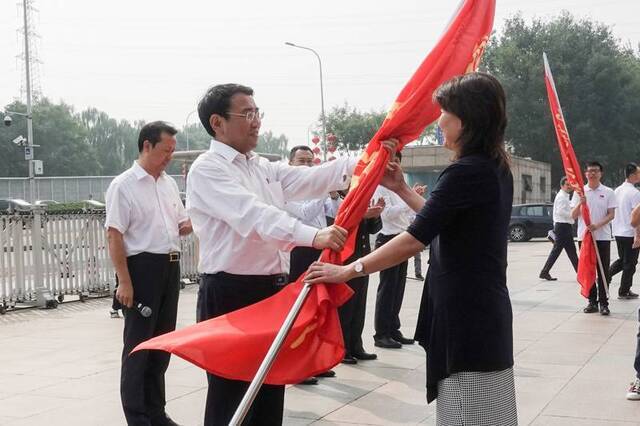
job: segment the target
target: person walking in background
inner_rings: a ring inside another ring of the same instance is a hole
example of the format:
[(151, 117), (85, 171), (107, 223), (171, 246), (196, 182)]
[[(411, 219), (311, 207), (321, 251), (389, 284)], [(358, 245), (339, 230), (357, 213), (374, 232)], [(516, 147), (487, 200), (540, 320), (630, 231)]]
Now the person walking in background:
[(544, 266), (538, 276), (542, 279), (553, 281), (557, 280), (550, 275), (550, 271), (559, 256), (564, 249), (575, 271), (577, 272), (578, 262), (578, 258), (573, 237), (573, 228), (574, 220), (571, 214), (572, 210), (570, 196), (572, 189), (568, 182), (566, 177), (562, 177), (560, 184), (560, 190), (555, 197), (553, 207), (554, 234), (553, 247)]
[(613, 227), (613, 232), (616, 242), (618, 254), (618, 259), (610, 265), (610, 276), (612, 277), (621, 271), (622, 273), (618, 295), (618, 299), (634, 299), (639, 295), (631, 291), (632, 284), (640, 250), (640, 235), (638, 235), (638, 230), (631, 226), (631, 214), (634, 208), (640, 205), (640, 192), (635, 186), (640, 180), (640, 169), (636, 163), (629, 163), (625, 168), (625, 174), (626, 180), (615, 191), (616, 201), (618, 206), (616, 214), (612, 223)]

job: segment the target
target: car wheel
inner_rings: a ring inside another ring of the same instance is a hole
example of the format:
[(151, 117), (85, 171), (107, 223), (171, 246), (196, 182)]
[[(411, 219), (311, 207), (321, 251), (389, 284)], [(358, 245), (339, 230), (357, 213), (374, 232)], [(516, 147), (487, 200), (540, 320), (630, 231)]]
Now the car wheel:
[(514, 225), (509, 228), (509, 237), (510, 241), (515, 242), (523, 242), (527, 240), (528, 239), (526, 229), (524, 226), (520, 225)]

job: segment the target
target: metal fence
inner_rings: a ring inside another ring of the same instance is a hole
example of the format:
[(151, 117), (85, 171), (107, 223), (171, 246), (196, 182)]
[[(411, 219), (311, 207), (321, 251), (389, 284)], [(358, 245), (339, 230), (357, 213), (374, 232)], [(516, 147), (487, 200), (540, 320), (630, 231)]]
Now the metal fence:
[[(92, 199), (103, 201), (106, 191), (114, 176), (70, 176), (66, 177), (35, 177), (35, 196), (36, 200), (54, 200), (62, 203), (80, 201), (88, 199)], [(15, 198), (29, 200), (29, 183), (27, 178), (0, 178), (0, 198)], [(176, 181), (181, 191), (184, 191), (185, 181), (184, 177), (180, 175), (174, 175), (173, 177)]]
[[(55, 214), (48, 214), (41, 211), (35, 211), (23, 214), (0, 215), (0, 314), (19, 304), (30, 304), (53, 307), (67, 295), (77, 295), (82, 300), (90, 295), (111, 295), (115, 286), (115, 275), (108, 253), (106, 234), (104, 227), (105, 212), (101, 211)], [(181, 239), (182, 252), (181, 265), (182, 278), (196, 279), (197, 275), (197, 240), (192, 234)]]

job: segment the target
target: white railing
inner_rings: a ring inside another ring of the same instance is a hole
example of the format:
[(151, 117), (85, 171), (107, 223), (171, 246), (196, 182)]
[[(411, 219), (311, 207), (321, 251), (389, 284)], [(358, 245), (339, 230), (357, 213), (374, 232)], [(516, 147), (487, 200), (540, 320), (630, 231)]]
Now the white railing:
[[(77, 295), (82, 300), (89, 295), (111, 295), (115, 285), (115, 275), (108, 253), (106, 234), (104, 230), (104, 211), (97, 211), (70, 213), (48, 214), (37, 210), (23, 214), (0, 215), (0, 312), (4, 313), (7, 308), (14, 307), (18, 304), (38, 304), (51, 307), (56, 305), (54, 297), (61, 302), (66, 295)], [(182, 239), (181, 273), (183, 278), (197, 279), (197, 239), (192, 235)], [(47, 304), (47, 299), (53, 302)]]

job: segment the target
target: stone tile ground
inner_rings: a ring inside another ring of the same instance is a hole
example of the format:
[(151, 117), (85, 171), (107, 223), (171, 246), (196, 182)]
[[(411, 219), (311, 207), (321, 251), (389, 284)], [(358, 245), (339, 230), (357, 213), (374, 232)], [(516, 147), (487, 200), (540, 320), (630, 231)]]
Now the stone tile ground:
[[(509, 284), (514, 309), (515, 369), (520, 424), (562, 426), (640, 425), (640, 402), (625, 401), (624, 394), (632, 378), (638, 320), (638, 301), (611, 301), (611, 317), (582, 314), (584, 300), (580, 297), (567, 258), (561, 257), (552, 273), (561, 279), (555, 282), (543, 282), (536, 277), (551, 246), (545, 241), (509, 245)], [(66, 425), (123, 425), (118, 389), (122, 321), (108, 318), (109, 300), (97, 299), (82, 303), (65, 303), (56, 310), (15, 311), (0, 318), (0, 425)], [(380, 359), (351, 366), (338, 365), (336, 379), (322, 379), (318, 386), (295, 386), (287, 388), (285, 425), (400, 425), (435, 424), (435, 404), (425, 405), (425, 357), (421, 347), (413, 346), (397, 350), (376, 350)], [(167, 375), (168, 413), (183, 425), (202, 425), (206, 380), (200, 370), (174, 356)], [(412, 334), (422, 289), (422, 282), (409, 279), (402, 314), (404, 334)], [(182, 291), (179, 312), (179, 328), (195, 322), (196, 287), (191, 286)], [(375, 274), (370, 283), (365, 341), (368, 350), (373, 350), (372, 331), (373, 308), (378, 278)], [(612, 284), (612, 294), (617, 294), (619, 275)]]

